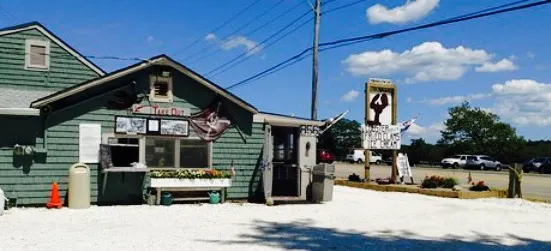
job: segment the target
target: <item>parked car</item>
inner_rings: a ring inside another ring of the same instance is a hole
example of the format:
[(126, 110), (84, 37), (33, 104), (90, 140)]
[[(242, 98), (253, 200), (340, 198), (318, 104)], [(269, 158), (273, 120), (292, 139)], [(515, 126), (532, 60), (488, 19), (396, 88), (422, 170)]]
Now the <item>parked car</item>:
[(528, 173), (532, 171), (536, 172), (543, 173), (546, 171), (544, 167), (545, 163), (551, 160), (551, 158), (549, 157), (536, 157), (523, 163), (523, 172)]
[(459, 155), (455, 155), (451, 157), (447, 158), (444, 158), (440, 163), (443, 168), (446, 168), (451, 167), (455, 169), (461, 167), (465, 167), (467, 161), (467, 157), (471, 155), (468, 155), (461, 154)]
[(502, 170), (503, 166), (501, 162), (500, 162), (495, 159), (485, 155), (472, 155), (467, 157), (465, 168), (470, 168), (482, 170), (489, 169), (493, 169), (497, 171), (498, 171)]
[(317, 159), (317, 163), (331, 163), (335, 162), (336, 158), (335, 155), (328, 150), (320, 149), (319, 151), (318, 149)]
[[(365, 157), (364, 150), (362, 149), (356, 149), (352, 151), (346, 156), (346, 160), (351, 163), (364, 163), (365, 161)], [(374, 163), (378, 165), (382, 164), (382, 157), (379, 153), (372, 151), (370, 151), (370, 163)]]

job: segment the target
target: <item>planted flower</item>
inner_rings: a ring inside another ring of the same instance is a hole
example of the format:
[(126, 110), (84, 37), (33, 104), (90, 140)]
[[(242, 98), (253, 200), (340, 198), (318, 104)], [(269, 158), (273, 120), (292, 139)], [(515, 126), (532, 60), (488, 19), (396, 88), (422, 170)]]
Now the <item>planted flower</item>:
[(162, 178), (183, 179), (227, 179), (232, 178), (234, 172), (229, 172), (212, 169), (190, 170), (185, 169), (183, 170), (157, 170), (151, 172), (151, 178)]

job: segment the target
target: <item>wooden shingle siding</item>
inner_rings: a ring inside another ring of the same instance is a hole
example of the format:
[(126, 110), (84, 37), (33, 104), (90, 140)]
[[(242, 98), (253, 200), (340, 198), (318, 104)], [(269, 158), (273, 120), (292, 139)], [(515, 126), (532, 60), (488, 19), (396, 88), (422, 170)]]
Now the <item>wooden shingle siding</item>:
[[(17, 203), (21, 205), (36, 204), (45, 204), (49, 198), (52, 182), (58, 182), (62, 197), (66, 196), (68, 168), (78, 160), (78, 135), (74, 139), (75, 134), (64, 134), (63, 131), (78, 131), (78, 125), (73, 129), (66, 127), (58, 129), (54, 127), (52, 132), (48, 132), (48, 144), (51, 149), (46, 156), (37, 156), (33, 159), (28, 157), (14, 157), (13, 152), (13, 147), (16, 143), (32, 145), (39, 148), (43, 147), (43, 119), (39, 117), (22, 117), (0, 116), (0, 123), (7, 128), (0, 131), (0, 187), (5, 191), (7, 196), (17, 198)], [(34, 90), (57, 91), (100, 76), (76, 58), (35, 29), (0, 36), (0, 88), (10, 88), (22, 90)], [(33, 71), (25, 69), (25, 39), (50, 40), (50, 66), (48, 71)], [(97, 172), (92, 171), (92, 186), (96, 186), (98, 181)], [(97, 188), (92, 191), (92, 198), (97, 198)], [(90, 165), (94, 171), (98, 168), (94, 165)]]
[[(110, 97), (111, 93), (105, 92), (101, 97), (90, 99), (52, 115), (48, 118), (47, 143), (48, 150), (45, 162), (36, 162), (26, 169), (13, 167), (12, 162), (13, 157), (12, 150), (0, 150), (0, 187), (6, 191), (8, 197), (13, 196), (18, 197), (18, 204), (44, 204), (48, 200), (52, 182), (56, 181), (60, 186), (61, 197), (65, 197), (67, 192), (67, 180), (69, 167), (78, 161), (78, 151), (79, 123), (99, 123), (102, 127), (102, 133), (112, 133), (114, 129), (114, 120), (116, 115), (127, 116), (133, 116), (129, 110), (108, 110), (103, 106)], [(259, 194), (260, 162), (262, 152), (264, 128), (263, 124), (252, 123), (252, 114), (229, 104), (228, 108), (234, 117), (239, 122), (245, 141), (235, 127), (231, 128), (220, 138), (214, 142), (212, 156), (213, 168), (230, 171), (232, 159), (237, 176), (228, 192), (228, 199), (242, 199), (253, 198)], [(105, 195), (101, 190), (103, 181), (97, 164), (89, 164), (91, 175), (92, 202), (100, 204), (114, 204), (141, 203), (144, 189), (149, 183), (150, 177), (142, 173), (109, 173)], [(213, 100), (214, 95), (209, 91), (205, 91), (203, 87), (176, 75), (174, 104), (156, 103), (162, 107), (173, 106), (190, 108), (194, 112), (198, 112)], [(37, 118), (37, 133), (34, 144), (41, 147), (43, 140), (41, 118)], [(141, 104), (150, 105), (146, 99)], [(16, 132), (12, 134), (23, 134), (23, 132)], [(148, 82), (138, 81), (144, 85)]]
[(259, 123), (254, 123), (252, 127), (252, 134), (247, 136), (245, 143), (235, 127), (224, 134), (221, 138), (217, 140), (213, 147), (213, 166), (215, 169), (226, 170), (230, 170), (232, 162), (236, 173), (232, 186), (228, 191), (228, 198), (235, 199), (252, 198), (260, 194), (258, 184), (261, 172), (260, 167), (262, 156), (264, 125)]
[(11, 34), (0, 36), (0, 87), (37, 89), (60, 90), (99, 76), (99, 75), (52, 41), (50, 41), (50, 67), (48, 71), (37, 71), (25, 70), (25, 39), (50, 40), (38, 31), (33, 29)]

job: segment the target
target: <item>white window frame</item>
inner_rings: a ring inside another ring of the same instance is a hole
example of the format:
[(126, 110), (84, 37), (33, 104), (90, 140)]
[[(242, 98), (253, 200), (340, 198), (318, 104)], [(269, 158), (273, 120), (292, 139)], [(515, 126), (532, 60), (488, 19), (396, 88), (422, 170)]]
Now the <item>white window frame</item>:
[[(32, 39), (28, 39), (26, 40), (25, 41), (25, 69), (27, 70), (44, 71), (48, 71), (50, 66), (50, 41)], [(31, 64), (31, 46), (41, 46), (45, 47), (45, 65), (35, 65)]]
[[(155, 102), (173, 103), (173, 81), (172, 76), (164, 77), (166, 76), (151, 75), (150, 78), (150, 89), (149, 100)], [(155, 94), (155, 90), (154, 85), (156, 81), (160, 81), (167, 82), (168, 84), (168, 88), (167, 97), (157, 97)]]
[[(146, 163), (146, 138), (153, 138), (170, 139), (174, 140), (174, 159), (174, 169), (197, 169), (195, 168), (186, 168), (180, 167), (180, 157), (179, 153), (180, 149), (180, 140), (202, 140), (198, 137), (188, 137), (182, 138), (178, 137), (162, 136), (129, 135), (110, 133), (104, 133), (102, 136), (102, 144), (108, 144), (108, 138), (135, 138), (139, 139), (139, 161), (144, 164)], [(208, 142), (208, 168), (212, 168), (213, 164), (213, 142)], [(117, 144), (109, 144), (112, 145), (119, 145)], [(148, 167), (151, 168), (157, 168), (155, 167)], [(167, 168), (172, 168), (171, 166)]]

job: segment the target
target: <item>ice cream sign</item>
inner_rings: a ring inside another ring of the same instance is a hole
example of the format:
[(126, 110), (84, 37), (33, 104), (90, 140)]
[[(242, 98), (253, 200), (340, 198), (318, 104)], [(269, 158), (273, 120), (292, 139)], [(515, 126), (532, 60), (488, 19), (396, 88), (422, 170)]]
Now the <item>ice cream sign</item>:
[(183, 117), (188, 116), (192, 113), (191, 112), (189, 108), (167, 107), (160, 107), (157, 105), (150, 105), (152, 106), (144, 105), (138, 105), (136, 104), (132, 106), (132, 113), (135, 114), (142, 114), (153, 115), (166, 116)]

